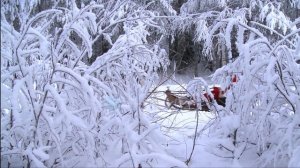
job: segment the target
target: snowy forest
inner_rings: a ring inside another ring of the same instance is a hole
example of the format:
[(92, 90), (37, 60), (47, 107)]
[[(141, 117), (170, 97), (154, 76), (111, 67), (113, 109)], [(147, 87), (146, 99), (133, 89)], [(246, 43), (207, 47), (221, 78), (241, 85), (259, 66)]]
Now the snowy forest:
[[(196, 167), (300, 167), (300, 0), (1, 0), (1, 167), (130, 167), (134, 168), (157, 167)], [(218, 94), (211, 88), (217, 88)]]

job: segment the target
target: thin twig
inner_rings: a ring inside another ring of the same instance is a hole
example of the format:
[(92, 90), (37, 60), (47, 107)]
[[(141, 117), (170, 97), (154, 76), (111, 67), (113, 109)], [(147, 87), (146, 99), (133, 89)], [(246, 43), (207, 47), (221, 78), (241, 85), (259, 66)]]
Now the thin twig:
[(199, 120), (199, 116), (198, 112), (200, 111), (196, 110), (196, 115), (197, 119), (195, 131), (193, 141), (193, 145), (192, 150), (188, 159), (186, 162), (187, 166), (191, 160), (193, 153), (195, 148), (197, 135), (198, 129)]

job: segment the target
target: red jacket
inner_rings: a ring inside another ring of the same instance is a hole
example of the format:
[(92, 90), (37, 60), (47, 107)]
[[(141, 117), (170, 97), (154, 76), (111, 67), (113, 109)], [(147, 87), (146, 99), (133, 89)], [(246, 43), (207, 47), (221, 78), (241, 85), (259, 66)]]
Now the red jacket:
[(222, 91), (220, 87), (213, 87), (213, 90), (211, 91), (214, 96), (214, 100), (215, 98), (216, 100), (220, 98), (220, 94)]
[[(223, 92), (220, 87), (213, 87), (211, 93), (212, 91), (212, 93), (214, 97), (212, 97), (216, 100), (219, 99), (221, 94), (219, 93), (223, 93)], [(207, 99), (210, 103), (212, 100), (212, 98), (207, 94), (209, 93), (204, 93), (204, 97), (207, 98)]]
[[(232, 84), (232, 83), (236, 83), (238, 79), (237, 77), (238, 76), (234, 74), (231, 79), (231, 83), (232, 82), (225, 90), (224, 92), (220, 87), (218, 87), (214, 86), (211, 91), (213, 95), (213, 98), (216, 100), (220, 99), (225, 92), (230, 89), (230, 88)], [(207, 94), (209, 93), (204, 93), (204, 97), (207, 98), (207, 99), (210, 103), (212, 100), (212, 98)]]

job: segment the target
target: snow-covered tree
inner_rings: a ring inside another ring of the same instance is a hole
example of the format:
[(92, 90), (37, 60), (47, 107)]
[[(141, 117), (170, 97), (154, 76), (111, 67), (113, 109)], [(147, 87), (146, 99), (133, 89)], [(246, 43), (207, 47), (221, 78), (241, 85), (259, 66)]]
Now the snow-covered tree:
[(275, 43), (271, 43), (269, 39), (258, 30), (241, 24), (239, 29), (247, 29), (251, 31), (252, 38), (242, 41), (238, 45), (240, 55), (235, 61), (218, 70), (215, 74), (216, 81), (220, 82), (227, 86), (230, 84), (230, 75), (238, 75), (238, 82), (231, 87), (227, 94), (226, 108), (219, 112), (221, 118), (214, 128), (216, 130), (215, 134), (218, 138), (226, 140), (221, 143), (216, 143), (224, 153), (223, 157), (230, 157), (234, 159), (239, 159), (246, 153), (250, 151), (253, 155), (257, 155), (258, 161), (256, 166), (286, 166), (295, 167), (299, 166), (295, 159), (299, 153), (297, 146), (300, 145), (299, 137), (300, 139), (299, 129), (300, 123), (299, 112), (300, 96), (299, 92), (300, 80), (300, 66), (296, 63), (299, 58), (299, 52), (300, 40), (299, 38), (300, 28), (295, 29)]
[[(189, 0), (181, 8), (181, 16), (175, 22), (174, 28), (183, 31), (195, 30), (195, 41), (204, 44), (204, 53), (211, 60), (221, 60), (225, 66), (217, 70), (213, 79), (215, 83), (220, 83), (223, 87), (231, 86), (227, 92), (226, 107), (222, 107), (213, 102), (213, 108), (217, 115), (210, 135), (212, 139), (209, 149), (211, 153), (224, 158), (229, 158), (236, 161), (243, 157), (256, 156), (258, 162), (255, 166), (273, 166), (296, 167), (300, 164), (295, 160), (299, 153), (300, 138), (299, 129), (300, 123), (299, 112), (300, 96), (299, 92), (300, 82), (299, 50), (300, 46), (300, 38), (299, 18), (289, 18), (281, 8), (285, 1), (235, 1), (205, 1)], [(293, 11), (299, 10), (299, 1), (289, 1)], [(231, 80), (232, 75), (238, 76), (238, 83), (231, 84)], [(216, 7), (212, 10), (206, 6)]]
[[(300, 3), (297, 0), (288, 2), (284, 1), (280, 1), (272, 2), (268, 1), (246, 0), (241, 1), (231, 0), (219, 0), (209, 1), (189, 0), (181, 6), (179, 17), (174, 20), (173, 32), (187, 32), (192, 35), (192, 40), (203, 45), (203, 54), (198, 54), (199, 57), (205, 57), (205, 59), (212, 62), (218, 68), (225, 64), (234, 60), (239, 55), (236, 43), (238, 43), (237, 39), (238, 29), (234, 22), (238, 21), (255, 28), (266, 34), (267, 37), (273, 42), (281, 39), (277, 35), (273, 35), (273, 31), (266, 30), (262, 25), (282, 34), (286, 34), (293, 27), (290, 27), (292, 21), (296, 19), (300, 15), (286, 14), (288, 9), (294, 13), (299, 13), (300, 8), (296, 5)], [(243, 36), (249, 36), (248, 31)], [(235, 18), (235, 20), (231, 20), (230, 18)]]
[[(156, 21), (156, 14), (140, 6), (135, 1), (123, 1), (92, 1), (79, 4), (74, 1), (53, 1), (53, 6), (36, 14), (31, 10), (39, 3), (31, 0), (29, 4), (22, 4), (23, 1), (13, 1), (3, 5), (1, 17), (1, 139), (1, 161), (4, 166), (13, 167), (17, 166), (34, 167), (90, 167), (123, 166), (130, 167), (163, 165), (167, 166), (186, 166), (181, 162), (167, 154), (161, 146), (163, 141), (160, 137), (159, 127), (151, 123), (149, 117), (143, 113), (143, 102), (149, 89), (157, 75), (157, 70), (162, 66), (164, 70), (168, 64), (165, 51), (160, 48), (159, 39), (148, 43), (149, 29), (160, 28)], [(100, 55), (91, 65), (87, 65), (87, 59), (93, 55), (93, 44), (102, 36), (110, 43), (111, 47), (106, 53)], [(12, 18), (8, 20), (7, 17), (15, 14), (13, 8), (18, 10), (20, 22), (20, 30), (15, 29)], [(124, 33), (117, 32), (121, 25)]]

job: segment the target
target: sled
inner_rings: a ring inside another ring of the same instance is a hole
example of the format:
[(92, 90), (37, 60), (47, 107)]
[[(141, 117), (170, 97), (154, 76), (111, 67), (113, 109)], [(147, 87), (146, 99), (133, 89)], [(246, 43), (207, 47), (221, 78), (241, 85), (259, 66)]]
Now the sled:
[(206, 112), (210, 111), (210, 110), (207, 105), (208, 102), (202, 101), (201, 103), (201, 107), (197, 107), (197, 103), (193, 99), (187, 92), (183, 91), (173, 91), (171, 92), (168, 88), (165, 92), (166, 96), (165, 101), (165, 105), (168, 109), (172, 109), (185, 110), (189, 110), (193, 111), (195, 110), (208, 111)]
[[(173, 108), (181, 110), (194, 110), (207, 111), (211, 111), (210, 107), (210, 103), (211, 105), (214, 99), (218, 105), (225, 107), (226, 103), (226, 99), (225, 95), (226, 91), (230, 89), (234, 82), (235, 83), (236, 83), (238, 79), (236, 74), (232, 75), (231, 84), (224, 89), (224, 90), (219, 86), (213, 85), (215, 86), (209, 87), (211, 93), (208, 94), (204, 89), (203, 84), (205, 84), (204, 80), (201, 78), (193, 80), (189, 82), (188, 87), (194, 87), (198, 88), (198, 87), (202, 88), (202, 99), (200, 103), (196, 103), (196, 101), (192, 98), (191, 94), (186, 91), (170, 91), (169, 88), (164, 92), (166, 95), (165, 101), (165, 105), (168, 109)], [(200, 90), (196, 91), (197, 92)]]

